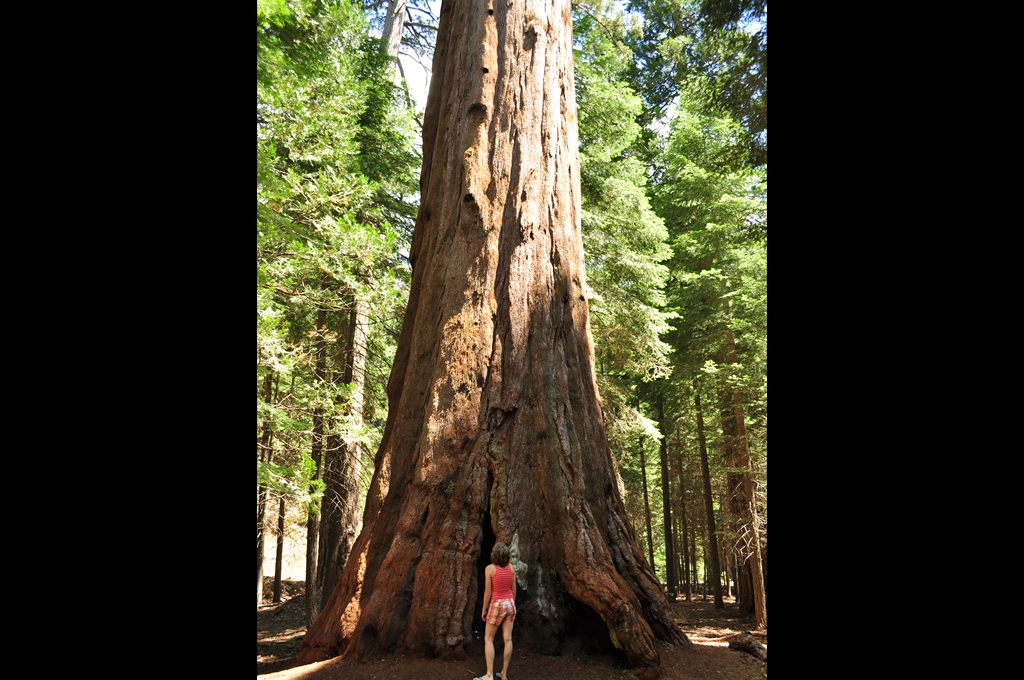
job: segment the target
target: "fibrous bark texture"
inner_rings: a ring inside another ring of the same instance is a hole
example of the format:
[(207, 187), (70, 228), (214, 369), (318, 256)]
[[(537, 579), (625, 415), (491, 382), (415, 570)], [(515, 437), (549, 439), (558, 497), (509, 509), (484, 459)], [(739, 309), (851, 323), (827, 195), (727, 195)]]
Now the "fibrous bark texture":
[[(322, 585), (322, 597), (326, 600), (333, 591), (353, 545), (360, 527), (359, 507), (361, 464), (361, 446), (357, 438), (348, 442), (334, 432), (327, 439), (327, 448), (324, 454), (324, 475), (325, 487), (321, 510), (320, 541), (320, 562), (318, 566), (318, 583)], [(343, 403), (350, 426), (356, 430), (361, 426), (365, 384), (365, 370), (367, 343), (368, 305), (353, 295), (345, 331), (344, 367), (341, 381), (350, 387), (347, 400)]]
[(444, 0), (424, 125), (420, 207), (410, 255), (413, 277), (409, 303), (388, 388), (389, 414), (364, 515), (364, 523), (340, 582), (303, 644), (300, 661), (314, 661), (339, 652), (367, 659), (397, 650), (460, 658), (471, 644), (481, 605), (480, 579), (494, 540), (512, 544), (518, 585), (515, 645), (551, 653), (569, 650), (584, 639), (621, 647), (642, 676), (656, 676), (659, 663), (654, 636), (678, 643), (689, 643), (673, 621), (664, 596), (626, 518), (606, 440), (595, 380), (580, 226), (577, 128), (572, 63), (571, 8), (569, 0)]

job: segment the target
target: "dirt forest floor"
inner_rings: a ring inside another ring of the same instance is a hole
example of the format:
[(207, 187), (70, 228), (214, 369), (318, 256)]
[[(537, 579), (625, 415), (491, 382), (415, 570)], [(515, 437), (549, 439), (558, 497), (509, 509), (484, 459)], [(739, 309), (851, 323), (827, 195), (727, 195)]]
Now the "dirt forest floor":
[[(481, 641), (478, 654), (463, 661), (394, 657), (372, 663), (335, 659), (298, 667), (294, 662), (305, 631), (302, 600), (303, 582), (286, 580), (283, 584), (283, 603), (269, 604), (270, 586), (266, 587), (267, 603), (259, 606), (257, 613), (257, 674), (261, 680), (386, 680), (408, 678), (423, 680), (471, 680), (486, 672)], [(703, 601), (698, 597), (692, 602), (677, 601), (672, 607), (677, 622), (694, 645), (687, 649), (659, 642), (663, 680), (762, 680), (767, 678), (767, 664), (746, 653), (729, 649), (722, 637), (754, 629), (753, 617), (739, 614), (733, 601), (727, 599), (724, 610), (713, 610), (711, 600)], [(510, 680), (630, 680), (634, 678), (624, 657), (601, 655), (570, 655), (554, 657), (524, 653), (514, 648), (509, 674)], [(496, 671), (500, 671), (502, 642), (496, 639)], [(767, 635), (759, 635), (757, 639), (767, 648)]]

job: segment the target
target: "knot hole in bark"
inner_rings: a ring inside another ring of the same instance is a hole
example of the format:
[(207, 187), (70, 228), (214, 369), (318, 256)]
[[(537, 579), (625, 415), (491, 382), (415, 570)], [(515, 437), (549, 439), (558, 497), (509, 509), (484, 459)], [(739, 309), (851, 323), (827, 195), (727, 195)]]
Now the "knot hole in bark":
[(456, 488), (456, 482), (452, 479), (448, 479), (439, 486), (440, 491), (446, 496), (450, 498), (453, 494)]
[(517, 409), (514, 407), (508, 410), (503, 409), (499, 407), (490, 408), (487, 421), (487, 427), (490, 432), (493, 433), (509, 418), (514, 415)]
[[(468, 114), (472, 115), (476, 114), (482, 117), (485, 117), (487, 113), (487, 107), (483, 104), (479, 102), (474, 102), (469, 106), (468, 110)], [(484, 72), (487, 72), (487, 69), (484, 69)]]
[(523, 46), (524, 50), (531, 51), (535, 45), (537, 34), (533, 26), (529, 26), (524, 33)]

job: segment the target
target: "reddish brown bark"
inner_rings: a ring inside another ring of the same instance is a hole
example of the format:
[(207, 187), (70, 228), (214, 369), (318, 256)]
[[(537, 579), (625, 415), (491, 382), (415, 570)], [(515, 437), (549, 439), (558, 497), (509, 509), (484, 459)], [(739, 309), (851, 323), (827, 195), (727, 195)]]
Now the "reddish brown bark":
[(421, 203), (410, 254), (414, 280), (388, 390), (390, 409), (360, 533), (340, 582), (303, 644), (300, 660), (308, 662), (340, 652), (367, 659), (394, 651), (461, 657), (472, 640), (474, 619), (479, 610), (478, 587), (490, 541), (518, 542), (516, 646), (554, 653), (571, 649), (580, 639), (616, 641), (642, 676), (657, 676), (659, 661), (654, 635), (680, 644), (688, 642), (673, 621), (662, 592), (626, 518), (605, 434), (595, 379), (580, 228), (577, 128), (572, 65), (571, 6), (567, 0), (497, 2), (444, 0), (424, 126)]
[[(750, 471), (750, 456), (745, 423), (742, 393), (734, 386), (731, 390), (732, 413), (728, 413), (728, 407), (723, 402), (723, 431), (730, 446), (727, 460), (731, 467), (741, 470), (740, 475), (730, 474), (730, 501), (734, 513), (744, 524), (740, 529), (737, 541), (737, 551), (747, 570), (744, 579), (748, 577), (756, 622), (759, 629), (766, 629), (766, 593), (761, 565), (761, 543), (760, 524), (756, 514), (752, 479)], [(726, 357), (729, 364), (737, 364), (737, 356), (733, 332), (727, 325), (724, 330)], [(725, 281), (720, 281), (724, 316), (729, 317), (729, 300), (725, 294)]]

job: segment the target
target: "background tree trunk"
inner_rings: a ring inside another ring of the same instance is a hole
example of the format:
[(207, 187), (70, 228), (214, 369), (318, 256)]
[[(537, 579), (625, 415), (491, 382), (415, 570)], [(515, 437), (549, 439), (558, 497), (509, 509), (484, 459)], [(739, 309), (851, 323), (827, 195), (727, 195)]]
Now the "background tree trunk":
[[(306, 587), (304, 595), (304, 603), (307, 627), (312, 625), (321, 610), (320, 601), (321, 584), (319, 580), (318, 562), (319, 548), (319, 511), (314, 507), (309, 510), (307, 522), (306, 577)], [(311, 457), (316, 467), (313, 482), (322, 479), (323, 469), (323, 456), (325, 437), (324, 409), (318, 405), (313, 412), (313, 425), (311, 451)], [(314, 371), (318, 387), (325, 381), (326, 365), (326, 311), (320, 308), (317, 315), (316, 361)]]
[[(690, 551), (692, 568), (691, 589), (694, 593), (696, 586), (698, 580), (697, 576), (696, 543), (696, 526), (691, 522), (690, 547)], [(689, 601), (692, 599), (688, 596), (687, 600)]]
[(663, 397), (659, 394), (656, 401), (657, 417), (661, 434), (660, 447), (660, 458), (663, 498), (663, 526), (665, 537), (666, 574), (665, 578), (667, 591), (673, 595), (677, 592), (677, 583), (671, 510), (671, 482), (667, 446), (668, 433), (664, 418)]
[(637, 542), (619, 495), (596, 388), (579, 217), (580, 202), (570, 3), (566, 0), (493, 3), (476, 0), (445, 0), (442, 8), (424, 127), (420, 206), (410, 254), (414, 278), (388, 390), (390, 408), (360, 534), (339, 586), (304, 640), (300, 660), (309, 662), (342, 650), (365, 659), (398, 650), (461, 658), (472, 639), (472, 624), (480, 608), (477, 586), (494, 539), (519, 546), (514, 564), (519, 587), (517, 645), (554, 653), (600, 638), (622, 648), (642, 676), (656, 676), (660, 662), (654, 635), (676, 643), (689, 642), (674, 623), (661, 589)]
[[(318, 568), (322, 604), (332, 593), (358, 533), (361, 459), (361, 448), (358, 440), (346, 441), (336, 433), (327, 437), (327, 448), (324, 459), (324, 474), (325, 488), (320, 523), (320, 561)], [(356, 431), (361, 427), (364, 394), (367, 333), (367, 304), (351, 295), (351, 309), (343, 330), (345, 339), (342, 353), (343, 369), (340, 381), (349, 386), (348, 399), (344, 407), (349, 426)]]
[(277, 533), (276, 560), (272, 603), (281, 603), (282, 564), (283, 566), (284, 550), (285, 515), (286, 503), (283, 495), (279, 501)]
[[(747, 518), (742, 474), (730, 471), (727, 475), (728, 495), (728, 505), (733, 522), (734, 530), (730, 532), (733, 537), (733, 551), (737, 557), (739, 576), (737, 583), (737, 606), (744, 613), (754, 613), (754, 605), (752, 580), (747, 555), (746, 542), (740, 538), (739, 531)], [(739, 464), (739, 457), (736, 452), (737, 440), (736, 423), (734, 407), (730, 390), (721, 385), (719, 389), (719, 401), (721, 424), (723, 433), (722, 446), (723, 457), (729, 467), (735, 470)]]
[(388, 54), (392, 57), (397, 59), (399, 52), (404, 25), (407, 4), (407, 0), (389, 0), (388, 7), (382, 33), (382, 39), (386, 41), (386, 47)]
[[(712, 584), (714, 596), (714, 609), (720, 609), (724, 607), (721, 584), (718, 545), (708, 457), (702, 412), (698, 386), (695, 380), (694, 385), (694, 393), (702, 472), (709, 547), (705, 550), (705, 563), (710, 562), (711, 570), (714, 574), (714, 579)], [(708, 573), (705, 577), (705, 594), (707, 590)]]
[(649, 500), (646, 466), (643, 438), (641, 436), (639, 442), (640, 452), (641, 474), (643, 494), (646, 529), (646, 534), (649, 557), (649, 564), (653, 566), (655, 564), (654, 557), (652, 521)]
[(686, 487), (683, 460), (683, 451), (680, 440), (680, 428), (676, 422), (676, 466), (679, 489), (678, 504), (678, 510), (677, 514), (680, 520), (680, 527), (681, 531), (679, 543), (682, 549), (681, 574), (681, 583), (687, 601), (690, 601), (691, 584), (690, 573), (691, 552), (688, 548), (688, 526), (686, 510)]
[[(734, 451), (737, 455), (734, 460), (729, 462), (730, 466), (741, 470), (740, 484), (733, 492), (734, 501), (745, 524), (742, 528), (743, 537), (741, 556), (750, 566), (751, 580), (755, 619), (758, 628), (766, 628), (766, 596), (761, 565), (761, 544), (760, 525), (756, 514), (752, 480), (750, 472), (750, 462), (749, 445), (747, 438), (742, 395), (738, 388), (733, 387), (731, 391), (733, 410), (731, 420), (735, 435)], [(735, 365), (737, 361), (735, 341), (731, 328), (725, 326), (726, 354), (728, 363)], [(729, 300), (725, 294), (725, 283), (723, 279), (720, 283), (723, 293), (722, 300), (724, 316), (729, 319)]]
[[(262, 604), (263, 592), (263, 572), (266, 526), (266, 506), (268, 498), (268, 490), (266, 486), (258, 485), (257, 494), (257, 605)], [(262, 430), (258, 444), (258, 460), (264, 463), (272, 462), (272, 429), (269, 423), (264, 421), (262, 425)], [(264, 379), (264, 402), (270, 405), (273, 395), (273, 374), (268, 371)]]

